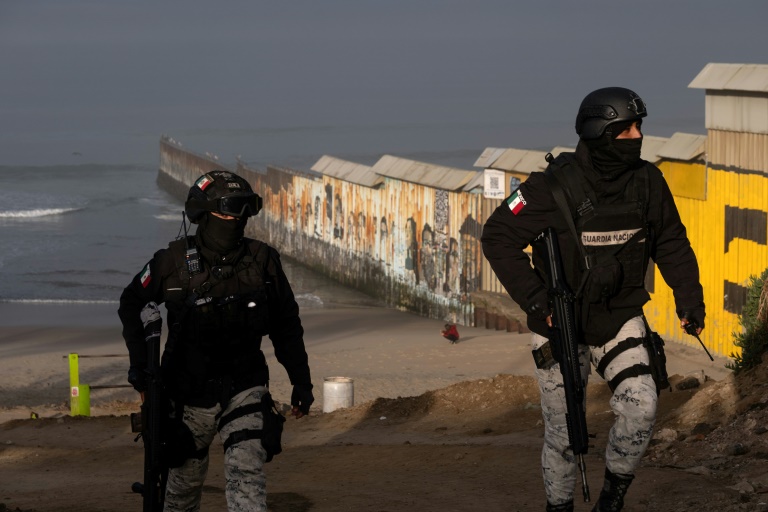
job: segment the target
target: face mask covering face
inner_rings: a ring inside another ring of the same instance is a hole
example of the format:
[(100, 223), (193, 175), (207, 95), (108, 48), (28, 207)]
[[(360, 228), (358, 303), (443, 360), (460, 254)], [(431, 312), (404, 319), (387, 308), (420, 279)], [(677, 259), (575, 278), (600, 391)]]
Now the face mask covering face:
[(615, 157), (629, 166), (632, 167), (638, 164), (641, 158), (642, 138), (637, 139), (616, 139), (612, 141)]
[(214, 251), (220, 254), (226, 254), (237, 248), (244, 235), (245, 219), (234, 219), (230, 220), (222, 219), (208, 212), (201, 220), (199, 233), (205, 246)]
[(639, 164), (641, 159), (642, 137), (637, 139), (612, 139), (609, 133), (607, 133), (599, 139), (586, 141), (589, 151), (594, 169), (599, 173), (603, 175), (615, 175), (620, 174), (629, 169), (635, 167)]

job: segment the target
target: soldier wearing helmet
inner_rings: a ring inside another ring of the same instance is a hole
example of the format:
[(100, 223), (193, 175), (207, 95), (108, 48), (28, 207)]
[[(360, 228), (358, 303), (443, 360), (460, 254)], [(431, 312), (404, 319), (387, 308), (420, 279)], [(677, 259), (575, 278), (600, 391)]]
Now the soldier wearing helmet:
[(269, 371), (261, 346), (262, 337), (269, 335), (277, 359), (285, 368), (294, 389), (291, 396), (292, 414), (298, 418), (308, 414), (314, 397), (298, 307), (276, 250), (264, 243), (244, 236), (247, 219), (258, 214), (263, 202), (245, 179), (231, 172), (215, 170), (202, 175), (189, 190), (184, 212), (190, 221), (199, 225), (195, 235), (172, 241), (166, 249), (160, 249), (124, 289), (120, 299), (119, 313), (130, 358), (129, 381), (139, 393), (145, 391), (147, 356), (143, 321), (150, 317), (160, 319), (156, 304), (166, 303), (168, 333), (162, 360), (162, 382), (170, 401), (167, 439), (170, 469), (168, 474), (163, 511), (198, 510), (208, 465), (208, 448), (217, 432), (225, 447), (226, 498), (230, 510), (266, 511), (265, 474), (262, 467), (277, 452), (267, 441), (273, 402), (268, 390)]
[[(704, 326), (705, 309), (698, 265), (668, 186), (658, 168), (641, 158), (643, 136), (641, 123), (648, 113), (644, 102), (633, 90), (610, 86), (588, 93), (578, 109), (575, 126), (579, 139), (575, 152), (547, 158), (549, 164), (545, 172), (531, 174), (493, 213), (484, 226), (482, 238), (483, 253), (508, 293), (526, 312), (534, 349), (545, 429), (542, 468), (548, 511), (572, 511), (577, 472), (576, 460), (570, 447), (563, 384), (558, 361), (548, 353), (551, 319), (547, 293), (548, 280), (546, 254), (534, 240), (549, 227), (555, 230), (565, 268), (566, 280), (576, 294), (578, 352), (582, 379), (585, 385), (592, 365), (608, 383), (613, 395), (609, 404), (617, 418), (608, 436), (604, 484), (593, 512), (620, 511), (635, 471), (651, 439), (655, 419), (659, 385), (653, 379), (650, 354), (643, 341), (651, 334), (642, 309), (650, 297), (644, 279), (651, 259), (657, 265), (667, 284), (673, 289), (680, 324), (701, 332)], [(531, 244), (533, 263), (524, 250)]]

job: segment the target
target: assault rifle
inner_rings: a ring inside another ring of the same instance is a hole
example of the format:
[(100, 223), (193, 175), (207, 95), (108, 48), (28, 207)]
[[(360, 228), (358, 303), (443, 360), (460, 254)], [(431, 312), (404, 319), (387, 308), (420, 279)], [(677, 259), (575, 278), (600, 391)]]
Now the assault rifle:
[(157, 304), (151, 302), (141, 311), (141, 318), (144, 324), (144, 334), (147, 345), (146, 388), (140, 414), (131, 414), (132, 430), (139, 433), (135, 440), (142, 438), (144, 446), (144, 482), (135, 482), (132, 486), (132, 491), (143, 495), (143, 512), (162, 512), (168, 469), (164, 459), (163, 425), (166, 417), (166, 402), (160, 376), (160, 342), (162, 326), (162, 319)]
[(586, 467), (582, 456), (588, 452), (588, 436), (585, 409), (585, 384), (581, 376), (578, 349), (575, 296), (566, 281), (556, 231), (550, 227), (541, 236), (546, 247), (550, 282), (548, 296), (551, 315), (550, 344), (554, 358), (559, 362), (563, 381), (567, 408), (566, 415), (567, 428), (572, 451), (577, 460), (581, 475), (583, 496), (586, 503), (590, 501), (589, 489), (586, 476)]

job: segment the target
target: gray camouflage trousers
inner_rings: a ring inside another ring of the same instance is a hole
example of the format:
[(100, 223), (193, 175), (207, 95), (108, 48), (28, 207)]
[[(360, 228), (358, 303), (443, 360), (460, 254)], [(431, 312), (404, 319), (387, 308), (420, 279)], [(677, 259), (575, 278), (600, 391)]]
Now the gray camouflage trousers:
[[(657, 398), (656, 386), (650, 374), (624, 379), (615, 389), (610, 400), (610, 406), (616, 418), (608, 436), (605, 457), (607, 469), (614, 473), (633, 474), (647, 448), (651, 438), (656, 416)], [(535, 373), (539, 384), (543, 419), (545, 429), (542, 456), (542, 468), (545, 491), (548, 502), (554, 506), (572, 501), (577, 477), (576, 459), (570, 449), (566, 419), (566, 403), (559, 363), (547, 370), (537, 369)], [(646, 329), (642, 317), (635, 317), (625, 323), (614, 338), (602, 347), (578, 346), (581, 373), (585, 384), (591, 371), (590, 362), (597, 367), (605, 354), (624, 339), (644, 337)], [(649, 358), (646, 348), (641, 345), (620, 353), (606, 368), (604, 376), (607, 382), (624, 369), (637, 364), (649, 364)], [(531, 346), (535, 351), (546, 342), (547, 338), (534, 333)]]
[[(225, 493), (229, 512), (266, 512), (266, 478), (262, 468), (267, 455), (258, 438), (239, 442), (229, 447), (224, 456), (225, 479), (226, 483)], [(200, 510), (203, 484), (208, 470), (209, 457), (207, 453), (202, 459), (190, 458), (180, 467), (170, 469), (166, 488), (164, 512), (195, 512)], [(217, 420), (236, 409), (251, 404), (260, 402), (262, 397), (267, 391), (266, 387), (260, 386), (248, 389), (234, 396), (224, 410), (218, 405), (211, 408), (205, 408), (184, 406), (183, 420), (192, 432), (197, 450), (210, 446), (217, 431)], [(260, 430), (263, 424), (261, 412), (257, 412), (240, 417), (223, 426), (218, 435), (224, 443), (231, 433), (245, 429)]]

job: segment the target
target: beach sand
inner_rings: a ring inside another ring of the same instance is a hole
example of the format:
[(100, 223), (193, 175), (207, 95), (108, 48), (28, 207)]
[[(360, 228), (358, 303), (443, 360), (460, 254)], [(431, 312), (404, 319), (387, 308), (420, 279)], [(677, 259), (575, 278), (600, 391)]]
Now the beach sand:
[[(385, 308), (345, 306), (302, 310), (316, 399), (311, 416), (286, 422), (283, 453), (268, 465), (270, 511), (543, 510), (544, 501), (539, 465), (542, 431), (528, 335), (459, 326), (460, 342), (452, 345), (439, 334), (444, 323)], [(69, 379), (67, 353), (80, 354), (80, 382), (95, 386), (125, 385), (127, 359), (114, 304), (86, 308), (70, 306), (1, 304), (0, 309), (0, 467), (0, 502), (10, 510), (63, 511), (140, 510), (141, 498), (130, 492), (130, 484), (141, 476), (143, 450), (130, 431), (128, 414), (138, 410), (138, 396), (130, 387), (91, 390), (91, 418), (69, 418)], [(686, 502), (713, 502), (698, 495), (701, 484), (731, 500), (733, 492), (707, 476), (651, 465), (640, 470), (626, 510), (690, 510), (664, 506), (672, 485), (683, 494), (691, 489)], [(611, 419), (605, 384), (593, 373), (589, 397), (590, 429), (598, 433), (587, 463), (593, 494), (596, 498), (602, 481), (604, 443)], [(706, 374), (709, 384), (728, 378), (727, 360), (719, 357), (714, 363), (693, 346), (667, 343), (669, 373), (679, 376)], [(353, 378), (354, 407), (323, 413), (323, 378), (338, 376)], [(213, 448), (203, 510), (226, 511), (220, 449)], [(262, 343), (271, 369), (271, 390), (277, 401), (285, 403), (290, 399), (290, 387), (284, 370), (274, 359), (269, 339)], [(673, 410), (695, 395), (696, 389), (662, 395), (662, 411)], [(590, 510), (592, 506), (577, 502), (577, 510)]]

